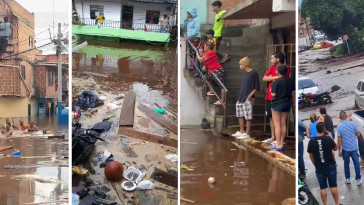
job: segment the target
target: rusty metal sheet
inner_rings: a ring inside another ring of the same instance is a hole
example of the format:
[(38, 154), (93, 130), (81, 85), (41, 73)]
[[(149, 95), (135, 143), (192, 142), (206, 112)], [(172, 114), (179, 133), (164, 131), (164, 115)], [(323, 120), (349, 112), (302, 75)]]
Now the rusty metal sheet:
[(178, 128), (177, 124), (169, 121), (162, 115), (159, 114), (155, 112), (150, 108), (144, 105), (140, 104), (138, 107), (139, 109), (149, 117), (163, 126), (172, 132), (176, 134), (178, 134)]
[(151, 142), (173, 147), (178, 148), (178, 140), (165, 138), (165, 137), (149, 133), (137, 131), (133, 129), (129, 128), (119, 128), (119, 129), (118, 133), (121, 135), (132, 138), (139, 139), (145, 141)]
[(136, 94), (134, 93), (129, 93), (125, 95), (123, 103), (121, 110), (121, 112), (119, 126), (133, 126), (134, 124), (134, 114), (135, 104)]
[(161, 170), (157, 168), (154, 168), (154, 171), (152, 175), (151, 176), (152, 180), (153, 178), (154, 180), (169, 186), (171, 186), (175, 188), (178, 188), (178, 176)]

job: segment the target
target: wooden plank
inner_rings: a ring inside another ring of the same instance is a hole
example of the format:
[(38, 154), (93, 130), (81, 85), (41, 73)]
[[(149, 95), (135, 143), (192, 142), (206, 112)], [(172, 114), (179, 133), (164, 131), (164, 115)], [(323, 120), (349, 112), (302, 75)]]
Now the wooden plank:
[(171, 186), (175, 188), (178, 188), (178, 176), (170, 173), (168, 172), (166, 172), (155, 167), (154, 170), (153, 174), (151, 176), (152, 180), (153, 178), (154, 180), (169, 186)]
[(178, 140), (172, 139), (168, 139), (164, 137), (149, 133), (137, 131), (133, 129), (125, 128), (120, 128), (118, 132), (119, 134), (124, 136), (141, 140), (164, 145), (173, 147), (178, 148)]
[(164, 116), (157, 113), (155, 111), (148, 107), (144, 105), (141, 104), (137, 107), (149, 117), (163, 126), (172, 132), (176, 134), (178, 134), (178, 127), (176, 123), (171, 122), (167, 120)]
[(0, 151), (3, 151), (13, 148), (12, 146), (0, 146)]
[(129, 93), (125, 95), (125, 96), (121, 110), (121, 112), (119, 126), (133, 126), (134, 124), (134, 117), (135, 101), (136, 97), (135, 93)]

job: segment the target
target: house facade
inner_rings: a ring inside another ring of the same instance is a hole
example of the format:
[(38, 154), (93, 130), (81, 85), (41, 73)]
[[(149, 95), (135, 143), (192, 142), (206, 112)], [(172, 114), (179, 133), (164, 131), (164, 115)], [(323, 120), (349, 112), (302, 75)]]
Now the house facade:
[(310, 45), (310, 39), (315, 35), (315, 31), (314, 30), (310, 25), (310, 20), (309, 18), (305, 19), (302, 18), (300, 12), (298, 14), (298, 44), (301, 45)]
[[(73, 33), (75, 38), (84, 38), (87, 36), (111, 36), (115, 38), (110, 41), (114, 41), (118, 42), (122, 38), (134, 40), (141, 40), (161, 42), (169, 41), (169, 28), (176, 25), (176, 13), (177, 0), (110, 0), (106, 1), (88, 0), (73, 0), (74, 13), (73, 20)], [(95, 18), (100, 15), (102, 15), (105, 19), (98, 29)], [(168, 19), (166, 24), (162, 19), (165, 15)], [(140, 32), (150, 32), (146, 35)], [(106, 38), (100, 40), (106, 41)]]

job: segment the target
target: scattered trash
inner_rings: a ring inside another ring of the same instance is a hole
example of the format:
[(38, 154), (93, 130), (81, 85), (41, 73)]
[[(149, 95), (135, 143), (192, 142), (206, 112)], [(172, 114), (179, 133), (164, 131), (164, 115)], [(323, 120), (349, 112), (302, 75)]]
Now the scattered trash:
[(19, 157), (21, 155), (21, 151), (15, 151), (14, 153), (13, 151), (11, 155), (14, 157)]
[(181, 169), (191, 171), (195, 170), (191, 168), (184, 164), (182, 164), (181, 167)]
[(333, 92), (337, 91), (341, 89), (341, 87), (337, 85), (335, 85), (331, 87), (331, 91)]
[(121, 95), (115, 98), (115, 100), (119, 100), (123, 98), (124, 98), (124, 96), (126, 95), (122, 94)]
[(123, 177), (129, 181), (134, 182), (138, 184), (144, 177), (144, 174), (139, 170), (133, 167), (129, 167), (124, 173)]
[(119, 108), (119, 106), (113, 103), (109, 103), (107, 104), (108, 108), (110, 108), (111, 110), (115, 110)]
[(12, 146), (0, 146), (0, 151), (3, 151), (13, 148)]
[(167, 159), (173, 162), (178, 162), (178, 155), (174, 154), (169, 154), (165, 156)]
[(114, 117), (116, 117), (116, 115), (113, 115), (109, 116), (103, 119), (103, 121), (109, 120)]
[(103, 152), (99, 154), (99, 159), (103, 161), (105, 161), (113, 154), (107, 150), (104, 150)]
[(118, 203), (116, 202), (104, 199), (97, 199), (96, 202), (103, 205), (115, 205)]
[(90, 108), (95, 108), (104, 105), (104, 102), (95, 94), (90, 91), (83, 91), (80, 97), (78, 97), (78, 99), (75, 105), (80, 107), (83, 110), (87, 110)]
[(159, 114), (165, 114), (165, 110), (161, 109), (154, 109), (155, 112)]
[(87, 177), (89, 175), (89, 171), (86, 169), (82, 168), (78, 166), (73, 166), (72, 169), (72, 173), (73, 173), (83, 176)]
[(88, 195), (88, 191), (84, 190), (81, 190), (76, 193), (79, 197), (79, 199), (82, 199)]
[(215, 184), (216, 182), (214, 178), (212, 177), (211, 176), (208, 180), (208, 183), (211, 184)]
[(96, 124), (90, 129), (99, 133), (100, 133), (109, 131), (111, 127), (111, 122), (107, 121), (103, 121), (101, 122)]
[(138, 185), (138, 187), (137, 185), (138, 189), (143, 190), (149, 190), (154, 189), (154, 184), (149, 180), (143, 180), (145, 181), (141, 181)]
[(73, 193), (72, 194), (72, 205), (79, 205), (80, 199), (78, 195)]
[(101, 98), (99, 99), (104, 101), (108, 98), (106, 96), (102, 96), (98, 97)]
[(134, 182), (126, 181), (121, 184), (122, 188), (126, 191), (134, 191), (137, 187), (137, 186)]

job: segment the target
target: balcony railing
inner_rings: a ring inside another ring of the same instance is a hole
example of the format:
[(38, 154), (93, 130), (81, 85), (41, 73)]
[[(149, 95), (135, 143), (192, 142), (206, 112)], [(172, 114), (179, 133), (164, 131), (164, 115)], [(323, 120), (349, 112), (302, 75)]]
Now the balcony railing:
[[(168, 33), (169, 29), (169, 26), (164, 27), (160, 25), (156, 24), (140, 23), (126, 22), (107, 20), (105, 20), (102, 25), (100, 23), (100, 27), (109, 28), (117, 28), (129, 30), (137, 30), (149, 32), (166, 33)], [(98, 26), (98, 25), (95, 19), (94, 19), (81, 18), (77, 20), (79, 21), (73, 20), (73, 24), (85, 25), (90, 26)]]

